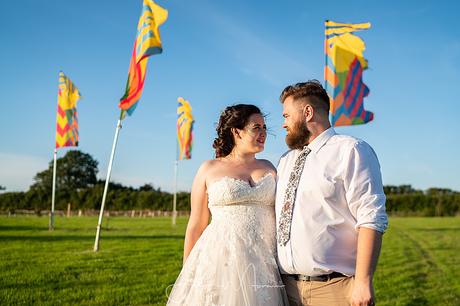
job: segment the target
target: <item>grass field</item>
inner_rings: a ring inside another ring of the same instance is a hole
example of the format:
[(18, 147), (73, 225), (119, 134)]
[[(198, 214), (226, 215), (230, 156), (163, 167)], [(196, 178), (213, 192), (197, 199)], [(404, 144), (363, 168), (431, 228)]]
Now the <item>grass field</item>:
[[(110, 218), (109, 225), (105, 219), (99, 253), (92, 252), (97, 219), (92, 217), (57, 218), (55, 232), (48, 232), (46, 217), (10, 217), (0, 216), (0, 305), (18, 304), (75, 305), (148, 305), (165, 304), (167, 288), (173, 283), (181, 268), (183, 237), (187, 219), (178, 218), (178, 224), (174, 229), (167, 218)], [(460, 218), (390, 218), (390, 227), (384, 238), (384, 242), (375, 282), (377, 305), (460, 305)]]

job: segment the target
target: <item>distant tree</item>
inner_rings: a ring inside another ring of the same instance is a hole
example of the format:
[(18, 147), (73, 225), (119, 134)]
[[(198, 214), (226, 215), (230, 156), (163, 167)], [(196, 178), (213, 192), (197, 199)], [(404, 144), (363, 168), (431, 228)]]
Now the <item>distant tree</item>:
[[(125, 186), (120, 183), (114, 182), (109, 182), (109, 188), (107, 188), (111, 191), (118, 190), (131, 190), (134, 188)], [(105, 185), (105, 180), (98, 180), (96, 183), (96, 185), (100, 186), (103, 188)]]
[[(97, 182), (98, 163), (90, 154), (82, 152), (78, 150), (70, 150), (62, 157), (57, 160), (56, 184), (60, 191), (69, 193), (72, 191), (84, 188), (93, 187)], [(48, 169), (38, 173), (34, 178), (34, 184), (29, 188), (33, 191), (40, 190), (46, 193), (51, 193), (53, 172), (53, 161), (50, 161)]]
[(154, 188), (152, 184), (147, 183), (145, 184), (144, 185), (139, 187), (139, 191), (154, 191)]
[(422, 191), (414, 189), (411, 185), (399, 185), (401, 186), (386, 185), (385, 187), (384, 185), (384, 190), (385, 194), (389, 195), (402, 194), (407, 194), (422, 193)]
[(0, 185), (0, 191), (6, 190), (6, 188), (4, 186)]
[(450, 195), (454, 194), (455, 192), (450, 189), (442, 188), (429, 188), (426, 192), (427, 195), (432, 196)]

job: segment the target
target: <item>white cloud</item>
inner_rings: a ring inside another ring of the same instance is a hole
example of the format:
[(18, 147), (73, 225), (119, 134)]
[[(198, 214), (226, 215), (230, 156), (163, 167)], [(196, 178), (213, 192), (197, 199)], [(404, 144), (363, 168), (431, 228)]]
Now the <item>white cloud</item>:
[(6, 187), (6, 191), (26, 191), (32, 183), (34, 175), (38, 172), (46, 169), (49, 161), (41, 157), (30, 155), (25, 155), (0, 152), (0, 185)]

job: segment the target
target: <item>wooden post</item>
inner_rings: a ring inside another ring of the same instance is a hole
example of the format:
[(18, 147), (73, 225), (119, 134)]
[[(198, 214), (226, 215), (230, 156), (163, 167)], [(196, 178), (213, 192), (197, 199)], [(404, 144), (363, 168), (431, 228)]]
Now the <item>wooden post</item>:
[(107, 211), (106, 214), (106, 227), (107, 231), (109, 229), (109, 225), (110, 211)]

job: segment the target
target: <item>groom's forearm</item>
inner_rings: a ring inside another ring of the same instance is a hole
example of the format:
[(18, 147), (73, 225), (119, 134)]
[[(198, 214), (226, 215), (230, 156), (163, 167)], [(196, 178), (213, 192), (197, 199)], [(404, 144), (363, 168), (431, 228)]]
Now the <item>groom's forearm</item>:
[(356, 281), (372, 282), (372, 278), (375, 270), (380, 252), (382, 241), (382, 233), (369, 228), (361, 227), (360, 226), (358, 235), (357, 256), (356, 264), (355, 279)]
[(355, 306), (360, 305), (375, 305), (373, 282), (373, 276), (379, 256), (381, 246), (382, 236), (380, 232), (368, 228), (360, 227), (358, 235), (357, 255), (355, 276), (353, 288), (351, 295), (351, 305)]

